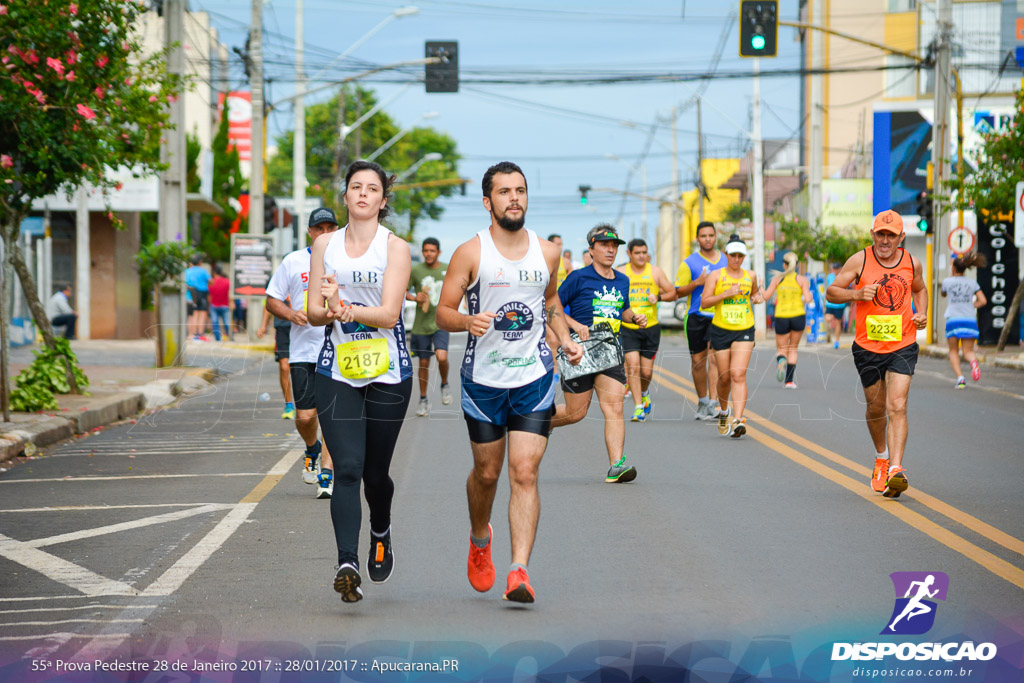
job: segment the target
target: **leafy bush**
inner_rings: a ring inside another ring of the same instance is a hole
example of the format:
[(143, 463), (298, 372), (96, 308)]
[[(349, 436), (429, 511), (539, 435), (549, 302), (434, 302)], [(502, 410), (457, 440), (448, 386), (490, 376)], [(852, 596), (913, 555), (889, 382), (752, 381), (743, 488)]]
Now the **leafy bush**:
[(53, 348), (45, 347), (40, 351), (35, 351), (35, 360), (19, 374), (15, 381), (16, 386), (10, 396), (11, 407), (16, 411), (30, 412), (58, 409), (54, 393), (64, 394), (72, 391), (67, 379), (65, 362), (69, 364), (79, 389), (84, 390), (88, 385), (88, 379), (82, 372), (68, 340), (58, 337)]
[(189, 243), (177, 241), (157, 242), (142, 248), (136, 258), (138, 271), (144, 288), (150, 289), (158, 285), (169, 282), (178, 286), (182, 285), (182, 277), (196, 251)]

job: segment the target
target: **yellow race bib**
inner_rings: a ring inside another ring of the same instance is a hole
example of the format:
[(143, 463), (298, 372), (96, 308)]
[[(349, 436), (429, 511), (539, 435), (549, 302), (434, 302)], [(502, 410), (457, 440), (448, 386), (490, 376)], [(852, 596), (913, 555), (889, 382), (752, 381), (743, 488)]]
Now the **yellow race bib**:
[(866, 326), (867, 338), (870, 340), (884, 342), (898, 342), (902, 341), (902, 315), (868, 315), (866, 318)]
[(340, 374), (347, 378), (357, 380), (377, 377), (388, 371), (389, 365), (388, 341), (383, 338), (350, 341), (340, 345), (337, 350), (337, 361)]
[(748, 306), (744, 303), (740, 304), (723, 304), (721, 312), (724, 323), (731, 326), (742, 325), (746, 325), (747, 321)]

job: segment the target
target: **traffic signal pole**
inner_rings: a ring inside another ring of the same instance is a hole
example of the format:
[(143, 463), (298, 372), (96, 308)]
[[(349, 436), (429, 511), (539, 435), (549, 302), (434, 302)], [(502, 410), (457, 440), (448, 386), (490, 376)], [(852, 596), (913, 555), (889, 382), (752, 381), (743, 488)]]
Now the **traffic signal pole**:
[[(761, 123), (760, 80), (760, 58), (753, 58), (753, 75), (752, 156), (753, 174), (752, 203), (753, 235), (754, 241), (752, 263), (759, 286), (763, 292), (765, 285), (765, 249), (764, 216), (763, 161), (763, 149)], [(754, 306), (755, 339), (762, 340), (766, 338), (766, 306)]]

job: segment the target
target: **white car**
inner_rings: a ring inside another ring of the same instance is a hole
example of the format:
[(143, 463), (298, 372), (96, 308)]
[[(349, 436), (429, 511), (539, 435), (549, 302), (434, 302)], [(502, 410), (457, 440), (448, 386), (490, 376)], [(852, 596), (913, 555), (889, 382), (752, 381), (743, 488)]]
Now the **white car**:
[(657, 311), (659, 324), (667, 328), (676, 328), (681, 329), (685, 326), (685, 322), (688, 300), (684, 299), (667, 302), (659, 302), (657, 306)]

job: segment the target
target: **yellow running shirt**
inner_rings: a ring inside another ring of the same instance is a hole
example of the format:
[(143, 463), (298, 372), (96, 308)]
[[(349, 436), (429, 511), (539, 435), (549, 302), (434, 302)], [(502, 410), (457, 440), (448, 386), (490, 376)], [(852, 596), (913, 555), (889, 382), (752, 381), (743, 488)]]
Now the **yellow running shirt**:
[(797, 274), (793, 272), (784, 276), (777, 288), (776, 292), (777, 296), (775, 312), (775, 318), (791, 318), (805, 315), (805, 309), (803, 299), (803, 289), (797, 280)]
[[(651, 263), (645, 264), (644, 269), (637, 275), (633, 270), (631, 264), (627, 263), (624, 270), (630, 281), (629, 294), (630, 307), (636, 315), (644, 314), (647, 318), (646, 328), (650, 329), (658, 324), (657, 313), (657, 304), (651, 304), (648, 298), (652, 295), (658, 298), (660, 290), (654, 278)], [(630, 329), (640, 329), (636, 324), (622, 322), (623, 326)]]
[(752, 288), (752, 277), (749, 271), (743, 270), (743, 276), (738, 279), (730, 277), (725, 269), (721, 269), (713, 294), (718, 296), (730, 289), (733, 285), (738, 284), (740, 288), (740, 295), (733, 297), (729, 297), (716, 304), (712, 325), (727, 330), (744, 330), (753, 326), (754, 322), (750, 299)]

